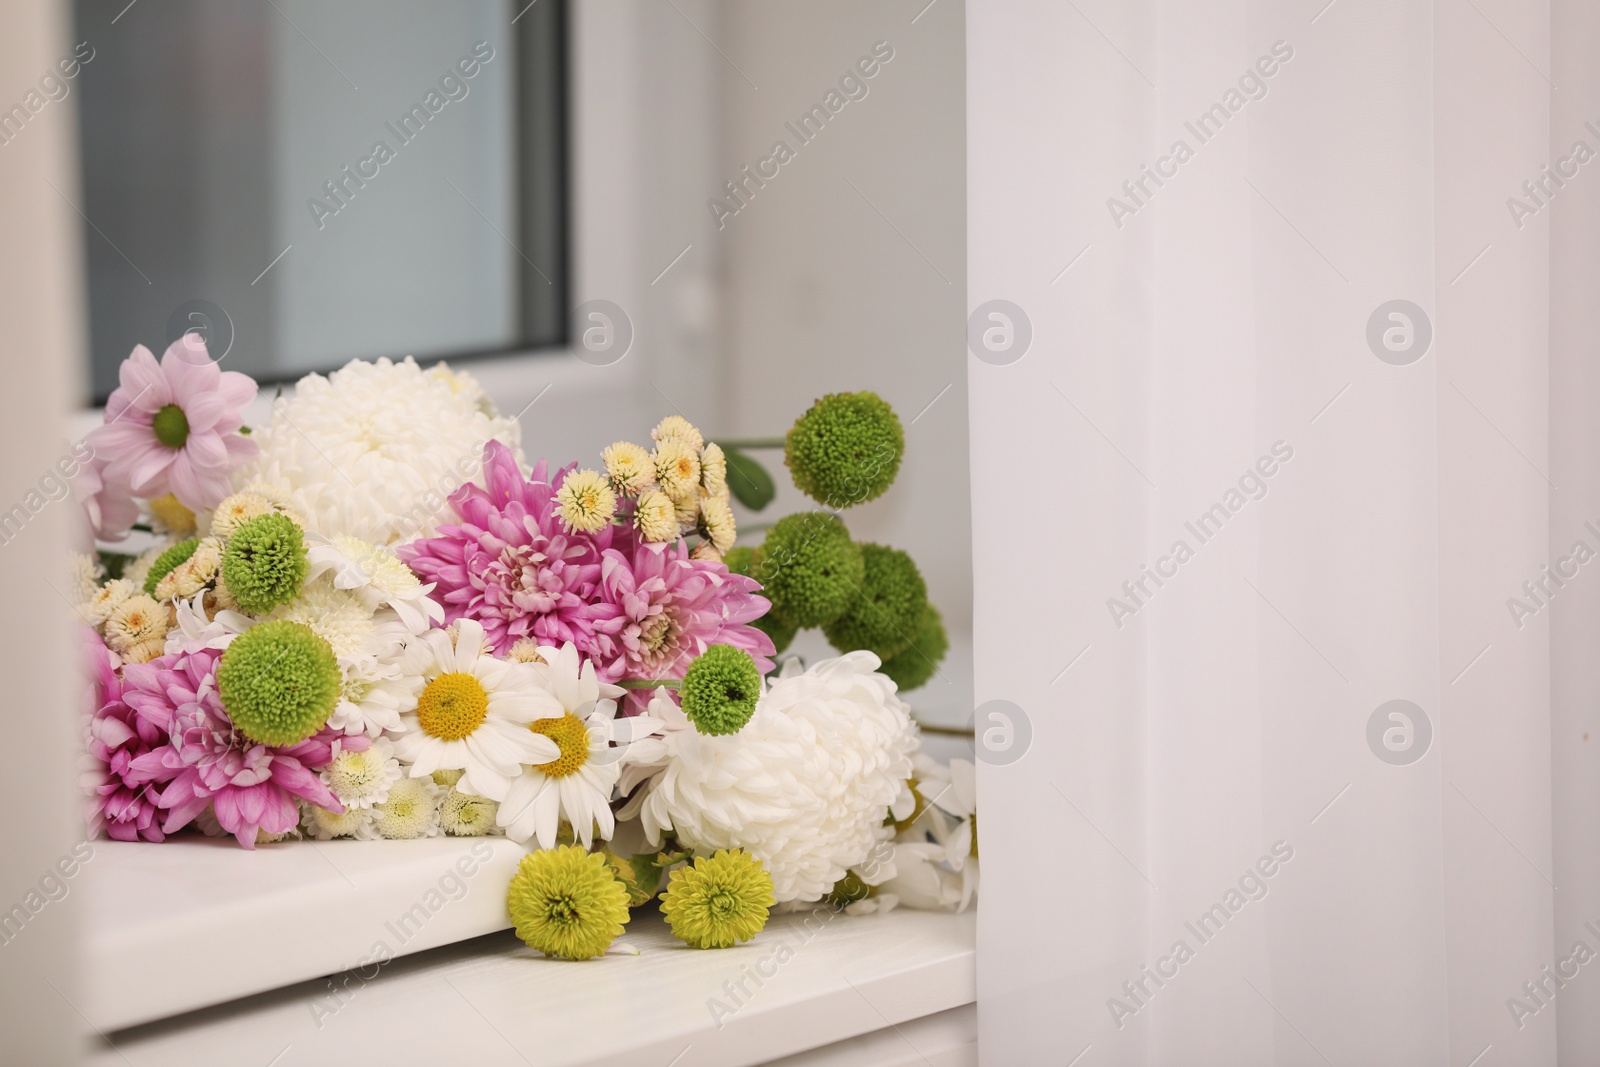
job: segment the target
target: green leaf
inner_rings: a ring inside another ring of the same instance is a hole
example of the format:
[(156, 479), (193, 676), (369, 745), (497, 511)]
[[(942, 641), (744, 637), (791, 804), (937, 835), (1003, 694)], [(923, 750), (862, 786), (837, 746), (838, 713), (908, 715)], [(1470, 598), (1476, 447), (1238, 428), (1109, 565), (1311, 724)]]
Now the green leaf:
[(727, 464), (727, 482), (732, 495), (740, 504), (754, 511), (759, 511), (771, 503), (776, 493), (776, 487), (773, 479), (762, 464), (738, 449), (725, 446), (724, 451)]
[(98, 553), (100, 563), (105, 569), (108, 580), (121, 578), (127, 565), (137, 557), (128, 554), (104, 551)]

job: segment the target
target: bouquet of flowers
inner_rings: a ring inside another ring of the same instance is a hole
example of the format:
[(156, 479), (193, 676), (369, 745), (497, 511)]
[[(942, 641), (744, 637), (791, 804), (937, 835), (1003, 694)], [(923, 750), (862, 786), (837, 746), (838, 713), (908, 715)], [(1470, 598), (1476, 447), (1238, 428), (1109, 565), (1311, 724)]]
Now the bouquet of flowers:
[[(895, 907), (966, 908), (977, 882), (972, 764), (928, 760), (895, 680), (918, 685), (944, 648), (919, 577), (908, 600), (905, 564), (850, 541), (835, 513), (792, 516), (775, 525), (760, 549), (737, 548), (729, 454), (678, 414), (662, 419), (646, 444), (615, 442), (592, 468), (524, 461), (518, 421), (501, 417), (472, 377), (443, 365), (357, 361), (330, 375), (310, 374), (274, 402), (267, 426), (243, 424), (258, 387), (247, 375), (222, 371), (190, 333), (157, 358), (141, 345), (125, 362), (77, 486), (100, 550), (74, 559), (93, 698), (85, 729), (90, 825), (114, 840), (160, 842), (186, 830), (235, 838), (245, 849), (304, 836), (320, 840), (504, 835), (529, 849), (507, 893), (518, 935), (549, 955), (581, 959), (605, 953), (635, 908), (656, 898), (672, 929), (689, 944), (717, 948), (754, 937), (773, 908), (827, 900), (860, 913)], [(829, 397), (804, 418), (810, 479), (830, 494), (853, 463), (849, 420), (828, 415)], [(845, 655), (809, 665), (774, 659), (797, 625), (823, 625)], [(889, 650), (928, 660), (928, 669), (879, 670)], [(759, 481), (760, 467), (735, 450), (734, 476)], [(112, 550), (135, 530), (151, 544), (136, 553)], [(885, 488), (881, 464), (865, 477)]]

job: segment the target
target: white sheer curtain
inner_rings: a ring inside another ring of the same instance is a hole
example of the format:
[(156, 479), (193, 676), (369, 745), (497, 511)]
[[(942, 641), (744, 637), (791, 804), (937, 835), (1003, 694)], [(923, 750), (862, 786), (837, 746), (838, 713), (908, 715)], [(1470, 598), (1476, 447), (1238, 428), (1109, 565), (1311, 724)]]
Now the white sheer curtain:
[(971, 0), (968, 5), (969, 266), (978, 730), (990, 699), (1014, 702), (1032, 727), (980, 767), (985, 883), (980, 908), (980, 1026), (986, 1064), (1590, 1064), (1600, 1062), (1600, 663), (1600, 437), (1596, 427), (1600, 177), (1600, 8), (1590, 2), (1363, 0)]

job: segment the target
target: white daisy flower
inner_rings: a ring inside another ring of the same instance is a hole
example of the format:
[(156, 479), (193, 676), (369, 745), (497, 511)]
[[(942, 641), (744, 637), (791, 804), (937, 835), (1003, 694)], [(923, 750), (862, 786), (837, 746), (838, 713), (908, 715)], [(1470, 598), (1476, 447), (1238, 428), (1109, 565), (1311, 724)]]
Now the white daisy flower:
[(348, 810), (363, 809), (387, 801), (392, 788), (404, 775), (399, 763), (394, 757), (392, 743), (386, 739), (380, 738), (364, 751), (341, 750), (320, 773), (321, 780)]
[(610, 801), (633, 742), (658, 731), (662, 724), (651, 716), (616, 719), (617, 700), (626, 692), (620, 687), (599, 682), (592, 661), (581, 660), (574, 646), (569, 642), (561, 648), (543, 647), (539, 650), (546, 663), (529, 665), (559, 703), (559, 711), (530, 723), (530, 728), (553, 742), (559, 749), (554, 759), (527, 761), (501, 800), (497, 820), (511, 839), (523, 843), (534, 837), (542, 848), (555, 848), (561, 820), (567, 820), (586, 849), (592, 844), (597, 826), (601, 839), (610, 839), (615, 827)]
[(535, 666), (495, 658), (484, 644), (482, 626), (474, 620), (462, 619), (453, 647), (448, 632), (434, 628), (408, 646), (401, 669), (416, 696), (413, 709), (402, 715), (402, 731), (394, 738), (395, 754), (411, 767), (412, 776), (426, 776), (437, 769), (463, 769), (462, 790), (500, 801), (523, 764), (559, 760), (563, 754), (557, 742), (528, 728), (535, 720), (563, 714), (563, 708), (546, 688), (541, 687)]
[(387, 800), (370, 808), (372, 825), (378, 835), (390, 839), (409, 839), (440, 836), (438, 803), (442, 790), (428, 777), (415, 778), (402, 778), (391, 787)]

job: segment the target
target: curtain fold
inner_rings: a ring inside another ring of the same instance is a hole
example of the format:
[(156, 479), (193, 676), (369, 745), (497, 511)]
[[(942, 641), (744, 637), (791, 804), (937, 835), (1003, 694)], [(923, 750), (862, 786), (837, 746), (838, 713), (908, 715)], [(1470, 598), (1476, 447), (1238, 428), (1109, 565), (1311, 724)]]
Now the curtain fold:
[[(1186, 2), (975, 0), (968, 5), (969, 266), (977, 700), (986, 879), (980, 909), (980, 1034), (986, 1063), (1525, 1065), (1600, 1062), (1600, 864), (1596, 639), (1600, 639), (1600, 504), (1593, 327), (1599, 185), (1587, 158), (1600, 149), (1599, 10), (1582, 3), (1193, 0)], [(984, 750), (991, 700), (1015, 703), (1029, 723), (1027, 752)]]

